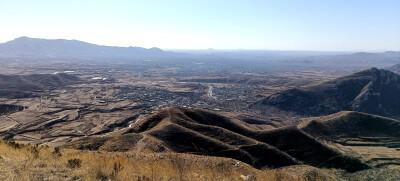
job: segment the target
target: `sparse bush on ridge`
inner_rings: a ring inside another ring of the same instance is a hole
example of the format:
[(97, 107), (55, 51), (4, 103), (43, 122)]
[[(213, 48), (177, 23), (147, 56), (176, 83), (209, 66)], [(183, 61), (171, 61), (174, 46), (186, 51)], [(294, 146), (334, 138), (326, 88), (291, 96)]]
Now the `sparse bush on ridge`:
[(75, 169), (76, 168), (80, 168), (82, 163), (82, 160), (80, 159), (72, 159), (68, 160), (67, 168), (68, 167), (69, 168)]
[(15, 149), (21, 149), (23, 145), (17, 143), (13, 141), (9, 141), (7, 142), (6, 142), (8, 146), (9, 146)]

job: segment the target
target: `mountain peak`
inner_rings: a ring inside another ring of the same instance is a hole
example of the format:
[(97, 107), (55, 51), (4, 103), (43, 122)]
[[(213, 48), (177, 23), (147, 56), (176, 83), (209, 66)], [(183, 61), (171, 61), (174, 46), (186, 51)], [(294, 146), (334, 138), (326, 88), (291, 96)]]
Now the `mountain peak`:
[(31, 38), (26, 36), (23, 36), (19, 37), (13, 40), (24, 39), (33, 39)]
[(379, 71), (379, 69), (375, 67), (371, 67), (364, 69), (359, 72), (372, 72)]
[(31, 38), (26, 36), (22, 36), (17, 38), (16, 38), (5, 43), (16, 42), (25, 41), (30, 40), (35, 38)]

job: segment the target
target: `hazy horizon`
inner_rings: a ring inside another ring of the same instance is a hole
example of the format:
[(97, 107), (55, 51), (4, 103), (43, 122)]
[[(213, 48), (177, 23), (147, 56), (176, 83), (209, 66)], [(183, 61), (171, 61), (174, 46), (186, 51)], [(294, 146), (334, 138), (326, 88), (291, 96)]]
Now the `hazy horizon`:
[[(286, 52), (284, 51), (291, 52), (315, 52), (336, 53), (355, 53), (359, 52), (374, 53), (378, 53), (390, 51), (400, 51), (400, 49), (394, 50), (366, 50), (368, 51), (360, 50), (311, 50), (303, 49), (305, 50), (298, 49), (300, 50), (282, 49), (252, 49), (236, 48), (228, 49), (204, 48), (202, 49), (198, 48), (198, 49), (194, 48), (190, 49), (190, 48), (186, 49), (182, 48), (162, 48), (155, 46), (153, 47), (144, 47), (147, 48), (159, 48), (165, 51), (189, 52), (204, 51), (272, 51), (281, 52), (279, 51)], [(54, 38), (55, 39), (49, 38), (51, 39), (36, 37), (20, 36), (4, 42), (0, 42), (0, 44), (6, 43), (13, 40), (24, 37), (34, 39), (55, 40), (66, 40), (79, 41), (91, 44), (103, 46), (124, 47), (141, 47), (132, 45), (128, 46), (109, 45), (103, 44), (98, 44), (90, 42), (80, 40), (76, 39)]]
[(206, 49), (227, 50), (325, 51), (355, 52), (362, 51), (369, 52), (400, 51), (400, 24), (396, 22), (400, 19), (400, 1), (391, 0), (377, 1), (368, 0), (364, 1), (359, 0), (351, 1), (342, 0), (330, 2), (312, 0), (302, 1), (260, 1), (256, 0), (248, 1), (203, 1), (199, 2), (163, 1), (69, 1), (64, 3), (43, 0), (37, 1), (0, 1), (0, 17), (8, 17), (1, 20), (0, 41), (3, 43), (22, 36), (47, 39), (72, 39), (101, 45), (127, 47), (132, 46), (149, 48), (154, 47), (169, 50), (202, 50)]

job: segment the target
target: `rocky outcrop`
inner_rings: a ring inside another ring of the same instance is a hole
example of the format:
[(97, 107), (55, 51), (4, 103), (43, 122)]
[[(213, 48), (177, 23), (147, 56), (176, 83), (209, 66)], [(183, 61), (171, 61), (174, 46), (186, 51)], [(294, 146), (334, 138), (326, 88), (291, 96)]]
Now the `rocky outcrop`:
[(315, 85), (287, 90), (267, 97), (249, 106), (255, 109), (261, 109), (265, 106), (272, 106), (285, 111), (294, 112), (300, 115), (311, 116), (326, 115), (345, 110), (357, 111), (391, 117), (395, 117), (400, 114), (400, 75), (387, 70), (383, 70), (375, 68), (370, 68), (361, 71), (354, 74), (342, 77)]

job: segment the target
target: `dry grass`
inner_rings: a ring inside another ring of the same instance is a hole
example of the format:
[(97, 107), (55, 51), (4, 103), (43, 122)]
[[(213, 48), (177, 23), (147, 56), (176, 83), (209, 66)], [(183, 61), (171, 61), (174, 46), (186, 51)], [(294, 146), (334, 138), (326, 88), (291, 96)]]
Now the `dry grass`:
[(284, 170), (273, 170), (267, 169), (263, 170), (259, 170), (237, 161), (231, 159), (223, 158), (201, 156), (186, 154), (166, 153), (162, 154), (156, 153), (140, 153), (136, 152), (124, 153), (118, 153), (86, 151), (82, 151), (66, 149), (61, 150), (45, 146), (25, 145), (17, 144), (13, 142), (0, 141), (0, 180), (139, 180), (143, 181), (158, 180), (289, 180), (327, 180), (324, 176), (315, 171), (309, 172), (314, 175), (300, 174), (291, 174)]

